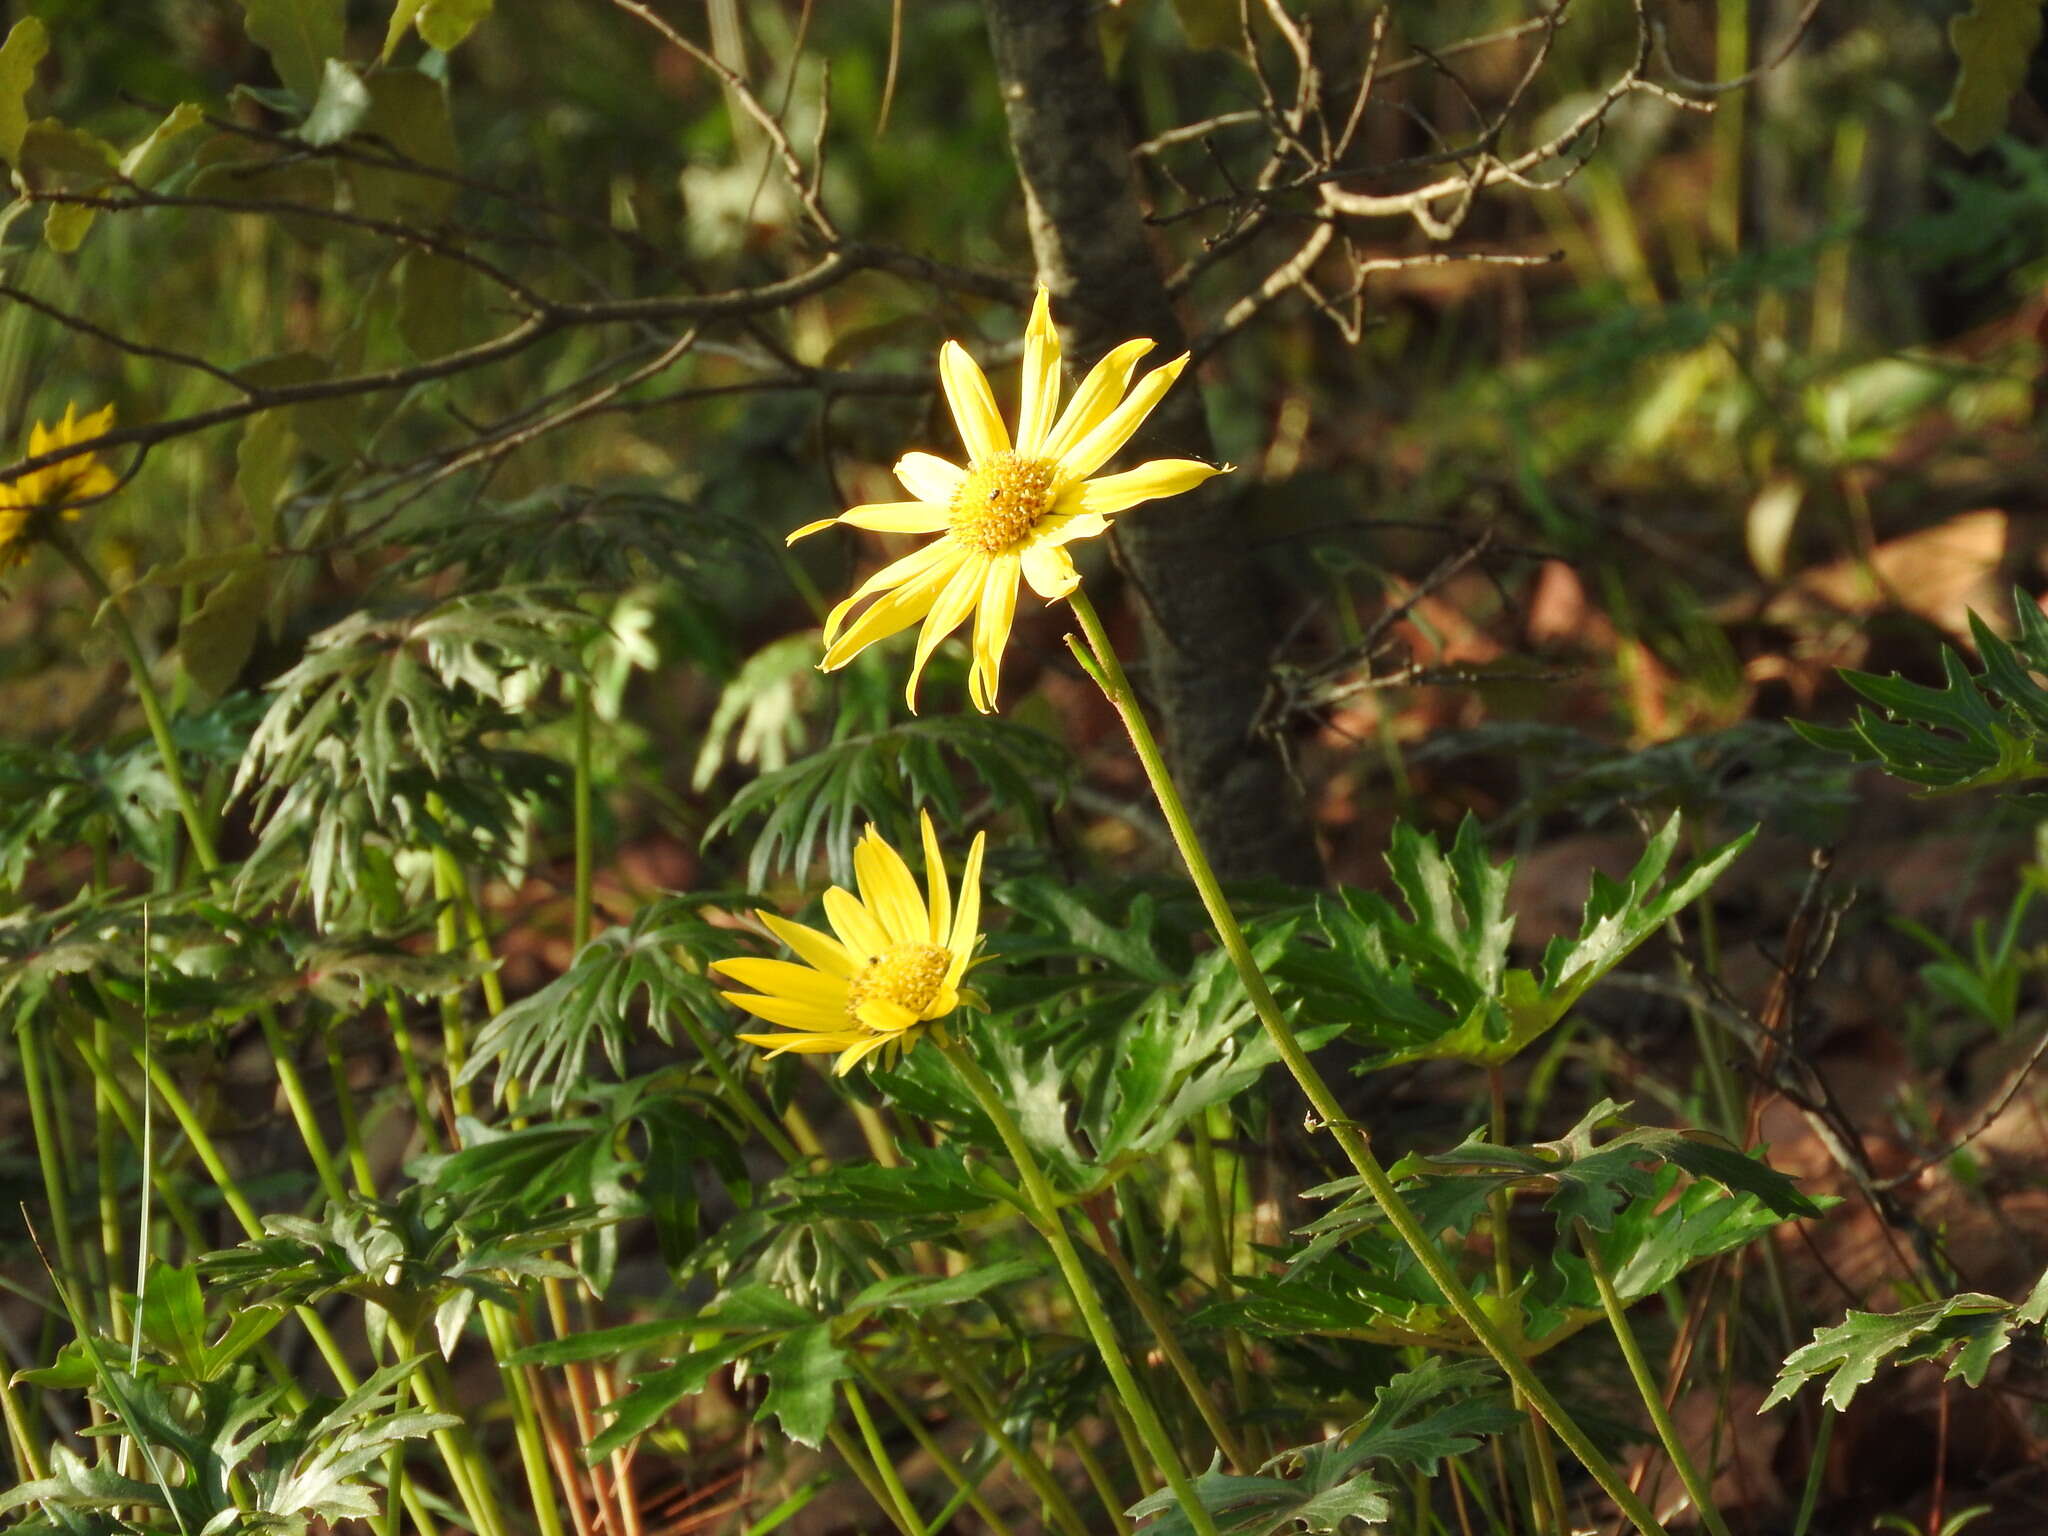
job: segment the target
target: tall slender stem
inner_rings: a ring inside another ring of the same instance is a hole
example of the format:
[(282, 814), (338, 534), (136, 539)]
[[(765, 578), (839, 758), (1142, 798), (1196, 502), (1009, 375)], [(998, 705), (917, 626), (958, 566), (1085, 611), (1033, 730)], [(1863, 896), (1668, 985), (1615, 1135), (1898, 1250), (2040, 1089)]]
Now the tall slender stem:
[(586, 676), (575, 681), (575, 724), (572, 807), (574, 851), (574, 886), (572, 928), (573, 952), (580, 953), (591, 937), (593, 925), (593, 805), (592, 760), (593, 710), (591, 680)]
[(1731, 1536), (1726, 1524), (1712, 1501), (1710, 1485), (1695, 1465), (1665, 1405), (1662, 1388), (1643, 1353), (1631, 1327), (1596, 1236), (1582, 1219), (1575, 1223), (1576, 1234), (1595, 1283), (1610, 1326), (1659, 1437), (1710, 1536)]
[[(854, 1368), (863, 1383), (881, 1399), (960, 1493), (962, 1500), (970, 1505), (989, 1527), (994, 1536), (1013, 1536), (1007, 1523), (987, 1502), (979, 1490), (979, 1477), (971, 1477), (937, 1441), (924, 1426), (914, 1408), (902, 1400), (858, 1353), (849, 1355)], [(934, 1528), (943, 1529), (944, 1521), (934, 1521)]]
[(1150, 1458), (1167, 1480), (1197, 1536), (1218, 1536), (1213, 1518), (1201, 1502), (1177, 1451), (1132, 1371), (1100, 1297), (1064, 1225), (1056, 1195), (995, 1086), (965, 1047), (956, 1047), (947, 1054), (984, 1113), (993, 1122), (1018, 1171), (1034, 1222), (1052, 1249), (1081, 1317)]
[(1643, 1536), (1667, 1536), (1662, 1526), (1532, 1370), (1497, 1324), (1485, 1313), (1403, 1199), (1370, 1148), (1368, 1134), (1344, 1115), (1341, 1105), (1294, 1035), (1264, 978), (1210, 864), (1136, 696), (1090, 599), (1078, 587), (1068, 599), (1084, 630), (1097, 681), (1122, 718), (1179, 851), (1221, 941), (1266, 1032), (1324, 1127), (1336, 1138), (1366, 1190), (1462, 1322)]
[[(1202, 1204), (1215, 1292), (1220, 1301), (1228, 1302), (1235, 1294), (1233, 1282), (1233, 1225), (1225, 1210), (1214, 1142), (1206, 1112), (1193, 1120), (1193, 1163)], [(1252, 1398), (1249, 1364), (1242, 1335), (1238, 1329), (1225, 1330), (1225, 1347), (1235, 1409), (1248, 1440), (1247, 1451), (1263, 1460), (1269, 1445), (1250, 1417)]]
[(218, 868), (219, 862), (211, 830), (200, 812), (185, 779), (163, 705), (133, 627), (101, 574), (61, 531), (53, 530), (47, 539), (99, 601), (101, 612), (108, 620), (127, 661), (145, 720), (157, 747), (176, 804), (201, 867), (209, 875)]
[(841, 1382), (842, 1392), (852, 1412), (871, 1460), (904, 1528), (922, 1536), (924, 1525), (869, 1412), (864, 1397), (855, 1381), (849, 1378)]
[(1153, 1331), (1154, 1337), (1216, 1443), (1237, 1472), (1248, 1473), (1253, 1465), (1229, 1422), (1176, 1335), (1174, 1320), (1133, 1269), (1109, 1222), (1091, 1200), (1082, 1207), (1096, 1233), (1098, 1245), (1123, 1288)]

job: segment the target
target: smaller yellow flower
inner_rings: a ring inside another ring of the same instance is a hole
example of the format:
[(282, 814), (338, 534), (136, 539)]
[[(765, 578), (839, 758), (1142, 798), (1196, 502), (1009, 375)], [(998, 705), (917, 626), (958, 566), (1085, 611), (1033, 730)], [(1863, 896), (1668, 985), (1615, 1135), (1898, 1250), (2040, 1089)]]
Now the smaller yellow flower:
[[(48, 538), (51, 515), (74, 521), (82, 515), (79, 504), (117, 489), (117, 477), (91, 453), (83, 453), (23, 474), (10, 484), (0, 485), (0, 571), (24, 563), (34, 545)], [(114, 408), (110, 404), (80, 420), (75, 416), (75, 404), (68, 403), (63, 418), (52, 428), (36, 422), (31, 428), (28, 458), (100, 436), (112, 427)]]
[(734, 1005), (792, 1033), (738, 1036), (774, 1055), (838, 1053), (834, 1071), (841, 1076), (872, 1055), (891, 1056), (914, 1045), (926, 1026), (952, 1012), (961, 1002), (960, 984), (979, 940), (980, 878), (986, 834), (978, 834), (971, 846), (955, 907), (930, 817), (920, 812), (927, 892), (921, 892), (904, 859), (870, 826), (855, 848), (854, 863), (859, 896), (835, 885), (823, 899), (831, 935), (762, 911), (756, 915), (804, 963), (754, 958), (718, 960), (712, 968), (755, 991), (722, 993)]

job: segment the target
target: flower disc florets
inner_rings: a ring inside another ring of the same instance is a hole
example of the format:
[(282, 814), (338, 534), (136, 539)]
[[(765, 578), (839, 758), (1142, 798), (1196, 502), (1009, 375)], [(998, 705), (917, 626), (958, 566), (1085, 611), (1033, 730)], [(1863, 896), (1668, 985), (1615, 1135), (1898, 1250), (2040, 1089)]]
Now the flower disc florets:
[(956, 542), (985, 555), (999, 555), (1013, 548), (1031, 533), (1052, 506), (1056, 466), (1043, 461), (1025, 458), (1006, 450), (974, 464), (962, 479), (950, 505), (949, 533)]
[(849, 1019), (861, 1022), (861, 1006), (874, 997), (886, 1000), (922, 1017), (937, 997), (946, 980), (953, 959), (949, 950), (930, 944), (896, 945), (857, 970), (848, 983), (845, 1012)]

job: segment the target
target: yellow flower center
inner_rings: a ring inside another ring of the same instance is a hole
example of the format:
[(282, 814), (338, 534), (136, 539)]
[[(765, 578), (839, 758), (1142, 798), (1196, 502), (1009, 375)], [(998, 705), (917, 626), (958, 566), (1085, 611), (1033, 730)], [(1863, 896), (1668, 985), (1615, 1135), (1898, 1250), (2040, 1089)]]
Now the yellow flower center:
[(858, 1023), (860, 1007), (868, 1000), (879, 998), (901, 1006), (921, 1018), (940, 992), (951, 963), (949, 951), (930, 944), (904, 944), (893, 947), (866, 963), (848, 983), (847, 1015)]
[(973, 550), (990, 555), (1005, 553), (1025, 538), (1052, 507), (1055, 464), (1021, 457), (1007, 450), (972, 465), (959, 486), (951, 503), (949, 532), (955, 540)]

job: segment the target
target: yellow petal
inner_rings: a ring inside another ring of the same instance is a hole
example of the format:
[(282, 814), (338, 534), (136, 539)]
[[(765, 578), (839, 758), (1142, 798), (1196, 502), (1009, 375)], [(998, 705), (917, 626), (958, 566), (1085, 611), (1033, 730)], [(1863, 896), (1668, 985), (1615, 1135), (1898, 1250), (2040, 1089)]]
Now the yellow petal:
[(993, 395), (983, 372), (959, 342), (948, 340), (942, 347), (940, 357), (941, 382), (971, 462), (979, 464), (1010, 448), (1007, 432), (996, 411)]
[(1022, 571), (1025, 579), (1039, 596), (1049, 602), (1064, 598), (1079, 584), (1079, 575), (1065, 549), (1055, 545), (1039, 544), (1026, 549), (1022, 557)]
[(1148, 500), (1180, 494), (1231, 468), (1189, 459), (1163, 459), (1151, 461), (1127, 471), (1087, 481), (1080, 489), (1078, 501), (1083, 512), (1109, 516)]
[(785, 545), (793, 545), (796, 541), (821, 531), (838, 525), (838, 517), (819, 520), (803, 525), (785, 536)]
[(862, 1002), (856, 1013), (859, 1022), (877, 1033), (898, 1036), (921, 1022), (919, 1015), (906, 1006), (886, 998), (872, 997)]
[(921, 501), (943, 506), (949, 505), (967, 471), (936, 455), (918, 451), (905, 454), (895, 466), (894, 473), (911, 495)]
[(951, 919), (951, 897), (948, 879), (929, 811), (920, 809), (919, 815), (922, 845), (924, 853), (929, 925), (926, 942), (943, 947), (948, 942)]
[(923, 501), (910, 501), (882, 504), (865, 504), (848, 509), (836, 521), (846, 525), (876, 532), (917, 534), (943, 531), (948, 525), (950, 515), (947, 507)]
[(892, 1043), (893, 1037), (888, 1035), (876, 1035), (857, 1040), (841, 1053), (833, 1068), (834, 1076), (844, 1076), (869, 1056), (876, 1052), (884, 1049)]
[(959, 898), (948, 948), (952, 958), (943, 985), (947, 989), (956, 989), (971, 960), (979, 938), (978, 928), (981, 891), (981, 875), (986, 839), (986, 832), (978, 833), (971, 847), (961, 879)]
[(906, 689), (906, 701), (913, 714), (917, 708), (916, 693), (921, 674), (931, 654), (974, 610), (989, 563), (989, 557), (976, 553), (962, 560), (943, 590), (933, 602), (920, 633)]
[(1082, 438), (1113, 410), (1123, 394), (1137, 361), (1156, 345), (1148, 339), (1134, 339), (1109, 352), (1090, 372), (1075, 393), (1040, 449), (1039, 458), (1057, 461), (1063, 458), (1068, 447)]
[(958, 564), (957, 556), (936, 563), (907, 583), (880, 597), (830, 644), (820, 664), (825, 671), (838, 670), (869, 645), (914, 625), (924, 617)]
[(1012, 553), (993, 558), (983, 583), (973, 637), (974, 666), (970, 676), (970, 690), (977, 708), (986, 713), (995, 709), (1002, 657), (1013, 622), (1021, 557)]
[(849, 981), (856, 968), (839, 939), (765, 911), (757, 911), (756, 916), (771, 933), (810, 966), (830, 976)]
[(1039, 286), (1025, 337), (1016, 450), (1021, 457), (1037, 457), (1056, 410), (1060, 379), (1061, 352), (1057, 332), (1050, 319), (1048, 290)]
[(1101, 536), (1107, 532), (1110, 525), (1108, 519), (1099, 514), (1090, 512), (1066, 516), (1049, 517), (1033, 531), (1031, 544), (1058, 547), (1087, 538)]
[[(949, 541), (935, 541), (908, 553), (875, 572), (857, 589), (833, 609), (827, 620), (824, 633), (827, 645), (831, 645), (850, 610), (868, 597), (891, 588), (902, 587), (944, 560), (952, 552)], [(906, 620), (902, 627), (915, 620)]]
[(771, 1023), (806, 1032), (823, 1032), (844, 1029), (848, 1020), (843, 1008), (834, 1009), (808, 1002), (759, 994), (725, 991), (720, 994), (737, 1007)]
[(896, 944), (927, 943), (927, 910), (914, 878), (899, 854), (871, 826), (854, 848), (854, 867), (862, 904), (872, 913)]
[(770, 1058), (784, 1053), (817, 1054), (842, 1051), (850, 1044), (864, 1041), (868, 1036), (854, 1031), (831, 1033), (768, 1035), (741, 1033), (736, 1036), (739, 1040), (766, 1049)]
[(872, 964), (889, 946), (889, 937), (883, 926), (850, 892), (835, 886), (825, 892), (823, 904), (829, 922), (857, 964)]
[(776, 959), (741, 957), (714, 962), (711, 968), (730, 980), (772, 996), (808, 1003), (835, 1011), (843, 1018), (848, 995), (846, 980), (826, 975), (810, 967)]
[(1185, 368), (1189, 355), (1184, 354), (1152, 371), (1134, 387), (1129, 395), (1059, 457), (1059, 468), (1067, 479), (1087, 479), (1129, 440)]

